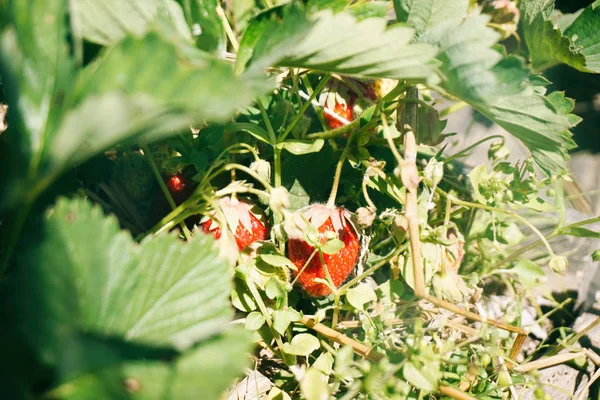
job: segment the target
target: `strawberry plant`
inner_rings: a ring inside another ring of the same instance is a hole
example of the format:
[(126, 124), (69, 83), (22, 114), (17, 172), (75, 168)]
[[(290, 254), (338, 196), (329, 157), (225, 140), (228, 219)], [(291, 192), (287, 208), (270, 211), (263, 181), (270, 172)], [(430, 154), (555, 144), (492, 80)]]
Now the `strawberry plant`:
[[(565, 161), (575, 145), (569, 132), (580, 120), (563, 91), (551, 91), (543, 72), (561, 63), (587, 74), (600, 74), (600, 2), (573, 14), (560, 14), (551, 0), (294, 1), (104, 0), (3, 0), (0, 21), (0, 324), (3, 348), (0, 373), (7, 398), (98, 399), (162, 398), (373, 399), (549, 397), (537, 369), (574, 360), (596, 362), (598, 355), (576, 349), (580, 336), (565, 326), (550, 326), (538, 303), (540, 298), (560, 310), (562, 306), (546, 287), (548, 274), (565, 274), (569, 255), (556, 252), (553, 240), (567, 236), (600, 238), (588, 225), (600, 221), (600, 216), (567, 223), (564, 182), (572, 180)], [(504, 131), (472, 143), (465, 132), (448, 132), (447, 122), (466, 106)], [(537, 326), (560, 333), (560, 340), (541, 342), (529, 333)], [(488, 162), (470, 166), (464, 158), (483, 149)], [(512, 156), (508, 140), (524, 145), (529, 157)], [(507, 299), (499, 313), (492, 301), (500, 295)]]

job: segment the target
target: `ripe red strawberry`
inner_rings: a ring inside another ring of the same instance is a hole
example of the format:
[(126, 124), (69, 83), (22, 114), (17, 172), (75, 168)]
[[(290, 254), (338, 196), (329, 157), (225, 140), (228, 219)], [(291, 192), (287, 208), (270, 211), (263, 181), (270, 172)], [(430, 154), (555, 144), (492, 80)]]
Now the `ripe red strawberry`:
[[(345, 103), (337, 102), (336, 100), (334, 107), (332, 111), (337, 115), (349, 121), (353, 121), (353, 111), (354, 101), (355, 100), (351, 99)], [(324, 118), (327, 125), (330, 129), (335, 129), (344, 126), (344, 123), (328, 113), (324, 113)]]
[[(360, 253), (360, 241), (358, 233), (350, 221), (348, 213), (345, 209), (337, 207), (331, 208), (324, 205), (316, 204), (309, 207), (302, 212), (305, 218), (318, 228), (322, 244), (327, 242), (327, 234), (335, 233), (346, 246), (334, 254), (323, 254), (323, 259), (334, 285), (338, 287), (343, 283), (353, 270), (358, 260)], [(314, 278), (326, 279), (326, 274), (318, 252), (299, 276), (298, 281), (308, 294), (315, 297), (328, 296), (331, 292), (329, 287), (322, 283), (315, 282)], [(297, 268), (296, 274), (301, 272), (314, 250), (312, 246), (302, 239), (293, 239), (288, 240), (288, 251), (290, 260), (294, 263)]]
[[(248, 203), (232, 198), (221, 198), (219, 202), (229, 228), (234, 235), (237, 244), (240, 251), (256, 241), (263, 240), (267, 238), (268, 231), (262, 213), (254, 206)], [(221, 230), (218, 224), (210, 217), (205, 219), (202, 223), (202, 228), (206, 233), (210, 233), (218, 240), (221, 236)]]
[(183, 202), (192, 194), (194, 187), (190, 181), (183, 175), (178, 173), (168, 176), (165, 180), (168, 189), (173, 199), (176, 204), (180, 204)]
[(167, 186), (171, 194), (178, 194), (184, 191), (188, 185), (187, 179), (183, 175), (179, 174), (175, 174), (168, 177), (167, 182)]

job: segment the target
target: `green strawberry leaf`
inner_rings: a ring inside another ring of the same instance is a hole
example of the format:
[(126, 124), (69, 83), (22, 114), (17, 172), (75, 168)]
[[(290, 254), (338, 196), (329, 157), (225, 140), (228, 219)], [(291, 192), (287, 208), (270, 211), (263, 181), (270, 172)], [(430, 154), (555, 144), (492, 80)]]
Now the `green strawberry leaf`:
[(12, 23), (0, 35), (0, 73), (10, 109), (11, 124), (2, 135), (5, 141), (0, 150), (0, 169), (6, 172), (0, 175), (0, 185), (4, 189), (0, 201), (0, 210), (9, 203), (13, 203), (31, 184), (28, 180), (28, 175), (39, 161), (48, 136), (55, 128), (63, 112), (65, 95), (72, 87), (74, 76), (74, 64), (67, 45), (67, 26), (60, 22), (66, 19), (66, 2), (62, 0), (38, 0), (29, 2), (15, 1), (3, 8)]
[(407, 361), (402, 369), (403, 376), (409, 383), (426, 392), (432, 392), (436, 390), (438, 385), (438, 381), (440, 377), (439, 371), (431, 370), (430, 371), (428, 363), (422, 366), (417, 366), (413, 361)]
[(596, 1), (589, 6), (574, 20), (572, 24), (565, 29), (564, 35), (570, 38), (580, 54), (585, 55), (585, 64), (582, 70), (587, 72), (600, 73), (600, 2)]
[(533, 288), (541, 285), (545, 283), (547, 279), (546, 275), (543, 270), (539, 265), (532, 261), (527, 259), (522, 259), (517, 262), (515, 266), (507, 271), (515, 275), (521, 284), (527, 288)]
[(295, 155), (301, 155), (313, 153), (320, 151), (324, 144), (325, 143), (323, 139), (317, 139), (313, 141), (291, 140), (279, 143), (275, 146), (280, 149), (284, 149), (291, 153)]
[(328, 375), (326, 375), (317, 368), (311, 367), (305, 373), (300, 383), (300, 388), (303, 398), (307, 400), (324, 400), (329, 399)]
[(520, 23), (525, 41), (529, 51), (529, 55), (534, 69), (540, 71), (560, 63), (564, 63), (575, 67), (579, 69), (585, 65), (585, 57), (574, 48), (570, 39), (562, 35), (560, 29), (554, 26), (553, 22), (548, 19), (554, 8), (554, 0), (527, 0), (519, 2), (519, 8), (521, 16)]
[(461, 18), (465, 16), (469, 5), (469, 0), (394, 0), (394, 7), (396, 15), (398, 21), (406, 23), (415, 28), (416, 34), (421, 34), (428, 28), (448, 20), (453, 19)]
[(293, 270), (298, 270), (294, 263), (286, 257), (276, 254), (262, 254), (258, 257), (263, 261), (268, 264), (277, 267), (284, 267), (289, 268)]
[(146, 399), (157, 400), (167, 398), (187, 400), (197, 399), (200, 392), (205, 399), (218, 399), (235, 378), (241, 375), (249, 360), (246, 354), (251, 350), (249, 333), (239, 328), (226, 331), (219, 335), (203, 342), (190, 351), (169, 362), (144, 358), (120, 360), (109, 366), (95, 369), (89, 373), (67, 381), (49, 392), (51, 398), (59, 398), (67, 400), (87, 399), (94, 400), (115, 399), (113, 400)]
[(240, 72), (249, 67), (255, 70), (262, 70), (273, 65), (279, 66), (304, 68), (359, 77), (382, 77), (406, 80), (410, 82), (423, 82), (432, 75), (434, 48), (426, 44), (410, 44), (414, 33), (412, 29), (400, 26), (386, 28), (387, 22), (386, 18), (369, 18), (359, 21), (350, 13), (344, 12), (333, 14), (330, 10), (322, 11), (309, 17), (297, 4), (273, 9), (259, 15), (251, 24), (242, 38), (236, 66), (236, 70)]
[(364, 305), (377, 300), (377, 297), (374, 290), (369, 286), (365, 284), (362, 284), (351, 289), (347, 291), (346, 298), (348, 303), (358, 310), (363, 310)]
[(192, 42), (192, 36), (185, 19), (181, 6), (174, 0), (131, 0), (127, 1), (115, 0), (94, 1), (90, 0), (72, 0), (70, 5), (73, 30), (76, 36), (98, 44), (107, 45), (114, 44), (129, 35), (142, 36), (152, 29), (157, 21), (169, 22), (180, 36), (188, 42)]
[(246, 330), (253, 331), (255, 331), (261, 328), (265, 322), (265, 319), (262, 313), (257, 311), (252, 311), (254, 312), (249, 313), (246, 318), (245, 325)]
[(301, 314), (291, 308), (286, 310), (275, 310), (273, 314), (273, 326), (276, 331), (281, 335), (285, 335), (287, 329), (291, 322), (298, 322), (301, 318)]
[[(227, 63), (182, 43), (175, 43), (153, 32), (141, 38), (126, 38), (115, 46), (110, 48), (76, 78), (64, 45), (54, 48), (34, 49), (27, 38), (34, 33), (24, 24), (14, 26), (4, 34), (1, 46), (3, 59), (7, 59), (5, 75), (10, 78), (9, 105), (19, 117), (7, 133), (8, 143), (1, 155), (10, 166), (11, 173), (3, 175), (7, 190), (0, 207), (12, 206), (23, 198), (33, 199), (46, 189), (67, 168), (82, 163), (99, 152), (126, 140), (143, 138), (152, 140), (171, 135), (203, 119), (225, 120), (239, 107), (252, 102), (256, 94), (266, 88), (264, 78), (236, 77)], [(59, 37), (64, 30), (35, 34), (50, 37)], [(58, 9), (51, 9), (54, 21), (64, 21)], [(26, 12), (14, 6), (14, 12)]]
[[(563, 17), (558, 25), (550, 18), (554, 8), (554, 0), (525, 0), (518, 3), (521, 15), (520, 23), (524, 39), (529, 51), (529, 55), (534, 69), (540, 71), (561, 63), (566, 64), (581, 71), (600, 73), (600, 29), (600, 11), (597, 7), (597, 3), (591, 5), (574, 19), (565, 20)], [(561, 29), (565, 29), (564, 34)]]
[(121, 231), (114, 216), (105, 217), (100, 208), (80, 199), (72, 200), (61, 198), (46, 215), (38, 241), (33, 241), (19, 262), (15, 284), (17, 288), (16, 299), (20, 317), (33, 347), (43, 354), (46, 361), (52, 364), (60, 361), (67, 344), (83, 334), (109, 338), (115, 338), (140, 345), (169, 347), (182, 350), (223, 330), (233, 315), (228, 299), (231, 288), (230, 265), (218, 255), (218, 251), (209, 235), (198, 235), (188, 243), (181, 242), (175, 235), (151, 236), (137, 245), (127, 231)]
[(300, 333), (293, 337), (290, 343), (284, 343), (283, 350), (285, 353), (295, 355), (302, 356), (306, 356), (310, 355), (314, 351), (321, 347), (319, 341), (315, 336), (307, 333)]
[(345, 247), (344, 242), (339, 239), (335, 238), (328, 240), (326, 243), (322, 244), (319, 248), (322, 252), (329, 255), (334, 254), (335, 254), (341, 250)]
[(183, 7), (185, 18), (191, 30), (196, 42), (197, 47), (205, 51), (221, 54), (226, 51), (227, 40), (225, 34), (222, 23), (217, 14), (218, 0), (179, 0)]
[(600, 239), (600, 232), (595, 231), (582, 227), (567, 227), (560, 229), (560, 235), (568, 235), (583, 238), (587, 238)]
[(418, 40), (438, 46), (439, 50), (437, 57), (443, 64), (441, 68), (442, 78), (441, 89), (466, 102), (519, 139), (527, 146), (538, 166), (548, 175), (558, 174), (566, 170), (567, 151), (575, 146), (569, 130), (579, 122), (579, 118), (570, 113), (573, 108), (573, 101), (556, 92), (544, 97), (544, 82), (530, 72), (518, 57), (505, 57), (492, 48), (499, 38), (499, 34), (486, 25), (489, 17), (482, 15), (473, 15), (463, 20), (456, 19), (437, 24), (424, 32)]

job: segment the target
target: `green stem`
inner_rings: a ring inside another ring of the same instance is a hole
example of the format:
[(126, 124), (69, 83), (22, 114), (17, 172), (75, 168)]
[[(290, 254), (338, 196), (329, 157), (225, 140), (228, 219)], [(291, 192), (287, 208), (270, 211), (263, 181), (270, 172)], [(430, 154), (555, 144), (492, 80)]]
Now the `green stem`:
[(374, 203), (370, 197), (368, 190), (367, 182), (371, 179), (367, 177), (363, 177), (362, 182), (362, 190), (363, 196), (368, 205), (368, 207), (372, 209), (374, 212), (378, 209)]
[(32, 201), (30, 199), (20, 206), (14, 215), (14, 221), (13, 219), (12, 229), (8, 230), (10, 233), (7, 238), (8, 242), (4, 248), (0, 261), (0, 280), (3, 279), (7, 269), (9, 261), (21, 235), (23, 228), (32, 205)]
[(340, 295), (342, 294), (355, 284), (374, 273), (377, 270), (404, 251), (408, 248), (408, 244), (406, 243), (401, 246), (393, 250), (386, 256), (374, 265), (365, 271), (360, 275), (354, 278), (345, 284), (338, 288), (338, 292)]
[[(150, 150), (147, 146), (142, 146), (142, 149), (147, 160), (158, 183), (160, 188), (167, 200), (172, 210), (176, 209), (177, 207), (168, 189), (158, 168)], [(192, 237), (191, 233), (183, 221), (179, 224), (185, 237), (189, 241)]]
[(277, 142), (277, 139), (270, 120), (265, 109), (261, 99), (258, 99), (257, 104), (259, 108), (264, 122), (265, 122), (271, 143), (272, 146), (275, 146)]
[(500, 135), (493, 135), (484, 138), (478, 141), (466, 148), (453, 155), (450, 156), (442, 160), (445, 164), (455, 159), (463, 157), (468, 155), (468, 152), (474, 148), (487, 141), (498, 138), (504, 138), (504, 136)]
[(232, 29), (226, 16), (223, 9), (219, 3), (217, 3), (216, 10), (217, 14), (221, 21), (226, 34), (232, 46), (236, 53), (238, 52), (239, 48), (239, 44)]
[(360, 127), (360, 118), (357, 118), (348, 124), (335, 129), (318, 132), (306, 135), (306, 139), (331, 139), (343, 136), (343, 135), (352, 133), (355, 130)]
[(305, 112), (311, 104), (312, 100), (316, 97), (317, 94), (321, 92), (331, 77), (329, 74), (324, 76), (319, 84), (315, 90), (310, 96), (308, 100), (301, 106), (297, 114), (288, 126), (284, 132), (279, 139), (279, 142), (283, 142), (287, 137), (291, 131), (298, 122), (301, 119)]
[(484, 209), (488, 211), (502, 213), (513, 217), (519, 220), (526, 225), (539, 237), (541, 242), (544, 244), (548, 251), (551, 256), (554, 256), (555, 254), (545, 236), (532, 224), (525, 218), (515, 212), (495, 207), (460, 200), (449, 194), (441, 189), (437, 188), (436, 191), (445, 197), (450, 199), (453, 203), (470, 208), (477, 208)]
[(282, 177), (281, 156), (281, 149), (277, 147), (274, 147), (274, 181), (275, 187), (278, 187), (282, 185)]
[(404, 158), (400, 154), (397, 147), (393, 141), (393, 139), (390, 134), (386, 116), (382, 112), (381, 117), (382, 124), (384, 128), (384, 135), (388, 143), (389, 147), (393, 154), (396, 160), (399, 167), (404, 166)]
[(337, 164), (331, 191), (327, 203), (327, 207), (334, 207), (340, 180), (343, 167), (347, 154), (349, 150), (349, 146), (346, 146), (340, 157)]
[(256, 172), (249, 168), (243, 165), (235, 163), (229, 163), (224, 166), (212, 174), (210, 177), (211, 180), (216, 176), (223, 172), (227, 171), (238, 170), (242, 171), (249, 175), (256, 180), (262, 185), (270, 192), (274, 188), (266, 180), (259, 176)]
[[(491, 267), (495, 269), (505, 264), (512, 261), (527, 252), (537, 247), (544, 242), (540, 239), (522, 248), (515, 251)], [(600, 216), (596, 217), (585, 220), (575, 223), (564, 226), (557, 230), (556, 230), (545, 236), (545, 239), (548, 240), (560, 235), (562, 230), (579, 227), (593, 223), (600, 222)]]
[(455, 103), (444, 109), (440, 111), (439, 116), (441, 118), (448, 116), (448, 115), (460, 110), (465, 107), (469, 105), (469, 104), (463, 101), (461, 101)]
[[(313, 105), (313, 108), (322, 126), (324, 131), (328, 131), (328, 127), (325, 121), (322, 109)], [(308, 75), (304, 74), (306, 75), (302, 75), (302, 81), (304, 84), (306, 88), (309, 95), (310, 96), (312, 96), (314, 92), (312, 86), (308, 77)]]

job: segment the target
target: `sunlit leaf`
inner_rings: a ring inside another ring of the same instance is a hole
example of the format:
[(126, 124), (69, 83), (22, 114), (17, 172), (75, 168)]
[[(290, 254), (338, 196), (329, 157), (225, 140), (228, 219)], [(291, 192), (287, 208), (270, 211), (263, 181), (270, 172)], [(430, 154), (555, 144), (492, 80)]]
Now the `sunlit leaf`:
[(277, 144), (277, 148), (284, 149), (295, 155), (301, 155), (313, 153), (317, 152), (323, 147), (324, 143), (324, 139), (317, 139), (314, 141), (310, 141), (290, 140), (283, 142)]
[(600, 73), (600, 27), (600, 10), (595, 3), (590, 5), (581, 13), (567, 20), (563, 18), (557, 24), (550, 18), (554, 8), (554, 0), (524, 0), (519, 3), (523, 36), (528, 48), (533, 67), (537, 70), (543, 70), (558, 64), (563, 63), (582, 71)]
[(70, 0), (73, 29), (75, 34), (89, 41), (105, 45), (116, 43), (128, 35), (144, 36), (158, 20), (169, 22), (183, 38), (191, 41), (192, 37), (186, 22), (180, 5), (174, 0), (131, 0), (127, 1), (111, 0), (96, 1), (92, 0)]
[(365, 304), (375, 301), (377, 297), (374, 290), (369, 286), (365, 284), (361, 284), (349, 290), (346, 294), (346, 298), (349, 304), (353, 306), (356, 310), (362, 310)]
[(469, 0), (394, 0), (394, 7), (398, 21), (407, 23), (415, 28), (416, 33), (420, 34), (430, 27), (450, 19), (461, 18), (465, 16), (469, 5)]
[(415, 82), (422, 82), (432, 76), (432, 59), (436, 49), (426, 44), (410, 44), (414, 31), (409, 28), (398, 26), (386, 28), (387, 20), (383, 18), (369, 18), (359, 21), (349, 13), (345, 12), (334, 14), (327, 10), (309, 16), (297, 6), (287, 6), (274, 11), (262, 14), (253, 21), (241, 41), (236, 70), (241, 71), (249, 64), (254, 68), (263, 69), (272, 65), (305, 68), (354, 76), (395, 78)]
[(536, 164), (548, 175), (557, 174), (566, 170), (567, 151), (574, 147), (569, 129), (579, 122), (579, 118), (571, 114), (574, 102), (558, 92), (543, 96), (545, 90), (541, 81), (526, 68), (521, 59), (512, 56), (505, 58), (492, 47), (499, 39), (499, 34), (487, 25), (488, 17), (484, 15), (474, 15), (463, 20), (449, 20), (427, 29), (418, 39), (437, 46), (440, 48), (437, 58), (443, 63), (441, 70), (443, 77), (441, 87), (451, 94), (465, 101), (522, 141), (531, 152)]
[(547, 278), (544, 272), (540, 266), (534, 262), (526, 259), (521, 259), (523, 260), (519, 260), (513, 268), (509, 270), (525, 287), (530, 288), (536, 287), (541, 285), (546, 282)]
[(283, 351), (289, 354), (301, 356), (306, 356), (310, 354), (314, 351), (321, 347), (318, 339), (314, 336), (310, 334), (304, 333), (300, 333), (293, 337), (290, 343), (284, 343)]

